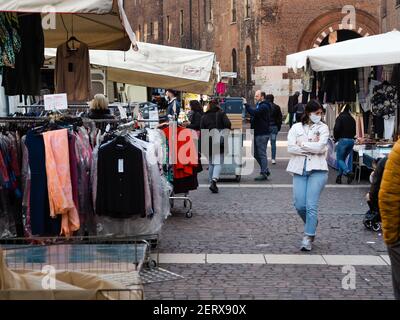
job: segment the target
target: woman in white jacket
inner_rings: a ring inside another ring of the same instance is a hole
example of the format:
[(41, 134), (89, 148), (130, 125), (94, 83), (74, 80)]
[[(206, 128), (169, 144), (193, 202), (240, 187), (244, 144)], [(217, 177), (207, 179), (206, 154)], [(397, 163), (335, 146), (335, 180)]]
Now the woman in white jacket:
[(290, 131), (288, 137), (288, 151), (291, 155), (291, 159), (288, 166), (287, 171), (293, 175), (293, 182), (294, 204), (297, 211), (305, 225), (305, 229), (304, 236), (301, 247), (301, 251), (311, 251), (313, 243), (315, 239), (318, 222), (318, 207), (321, 194), (326, 185), (328, 178), (328, 166), (326, 156), (328, 149), (328, 140), (330, 135), (328, 126), (322, 122), (323, 108), (317, 101), (310, 101), (306, 107), (302, 122), (294, 125)]

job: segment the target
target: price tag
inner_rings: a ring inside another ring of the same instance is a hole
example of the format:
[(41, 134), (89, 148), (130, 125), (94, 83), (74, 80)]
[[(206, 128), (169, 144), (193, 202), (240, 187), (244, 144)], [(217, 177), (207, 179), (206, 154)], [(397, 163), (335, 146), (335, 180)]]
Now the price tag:
[(61, 110), (66, 110), (68, 109), (68, 105), (67, 94), (56, 94), (52, 95), (44, 95), (44, 101), (45, 109), (46, 111)]
[(118, 173), (124, 173), (124, 159), (119, 159), (118, 162)]

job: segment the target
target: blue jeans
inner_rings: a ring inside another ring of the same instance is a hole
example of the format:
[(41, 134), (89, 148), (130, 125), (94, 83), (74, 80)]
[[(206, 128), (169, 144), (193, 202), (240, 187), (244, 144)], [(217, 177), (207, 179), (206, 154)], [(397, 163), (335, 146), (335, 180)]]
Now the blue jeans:
[(270, 134), (271, 140), (271, 146), (272, 156), (272, 160), (276, 160), (277, 148), (276, 141), (277, 143), (277, 138), (279, 131), (277, 126), (271, 126), (270, 128), (271, 132), (271, 136)]
[(261, 168), (261, 174), (265, 174), (265, 175), (269, 173), (268, 164), (267, 151), (268, 143), (270, 136), (268, 135), (261, 135), (259, 136), (255, 136), (254, 156)]
[(293, 183), (294, 203), (296, 209), (299, 215), (305, 224), (305, 235), (312, 237), (316, 235), (316, 231), (318, 222), (318, 211), (320, 196), (325, 187), (328, 180), (328, 171), (314, 171), (312, 172), (304, 172), (303, 175), (294, 175)]
[(210, 183), (214, 180), (218, 181), (219, 180), (222, 169), (222, 167), (224, 160), (224, 155), (222, 154), (217, 154), (212, 157), (212, 159), (209, 164), (209, 181)]
[(346, 160), (353, 150), (355, 144), (353, 139), (340, 139), (337, 148), (337, 163), (339, 170), (339, 175), (346, 175), (353, 171), (352, 168), (349, 168), (346, 163)]

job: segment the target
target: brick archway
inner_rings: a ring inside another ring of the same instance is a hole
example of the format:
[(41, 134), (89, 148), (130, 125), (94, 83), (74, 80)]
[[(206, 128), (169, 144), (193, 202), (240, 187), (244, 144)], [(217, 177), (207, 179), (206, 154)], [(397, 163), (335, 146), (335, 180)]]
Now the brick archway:
[(379, 23), (377, 19), (368, 13), (361, 10), (356, 10), (356, 25), (349, 28), (342, 25), (342, 21), (345, 15), (339, 9), (334, 11), (331, 11), (315, 19), (307, 28), (303, 34), (299, 42), (298, 47), (298, 52), (321, 46), (321, 42), (332, 32), (346, 29), (354, 31), (363, 37), (378, 34), (379, 32)]

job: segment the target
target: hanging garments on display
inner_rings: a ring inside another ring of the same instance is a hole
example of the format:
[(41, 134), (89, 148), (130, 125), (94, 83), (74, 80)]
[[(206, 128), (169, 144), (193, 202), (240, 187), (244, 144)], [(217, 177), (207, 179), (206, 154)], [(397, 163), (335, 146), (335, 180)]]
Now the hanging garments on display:
[(68, 102), (78, 102), (87, 101), (92, 98), (91, 89), (91, 77), (89, 55), (89, 49), (86, 43), (79, 42), (79, 47), (71, 48), (69, 42), (66, 42), (58, 47), (57, 51), (55, 73), (55, 89), (56, 93), (66, 93), (68, 97)]
[(45, 146), (46, 168), (48, 189), (50, 209), (50, 215), (53, 219), (58, 215), (62, 216), (61, 234), (67, 236), (71, 236), (74, 232), (79, 230), (80, 224), (78, 213), (73, 198), (70, 169), (69, 154), (68, 131), (67, 129), (44, 132), (43, 137)]
[(44, 53), (44, 35), (42, 25), (41, 14), (25, 14), (18, 14), (18, 33), (20, 37), (20, 50), (16, 53), (15, 62), (15, 67), (5, 67), (3, 70), (3, 80), (2, 84), (5, 89), (5, 93), (10, 96), (21, 95), (27, 95), (34, 96), (40, 94), (41, 86), (41, 68), (43, 65), (45, 60)]

